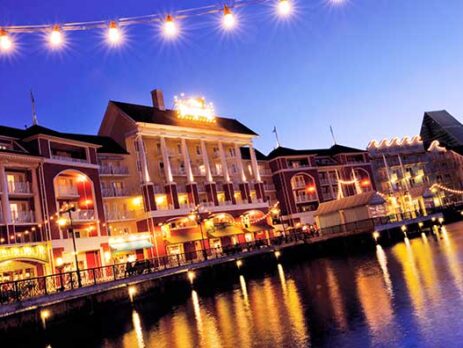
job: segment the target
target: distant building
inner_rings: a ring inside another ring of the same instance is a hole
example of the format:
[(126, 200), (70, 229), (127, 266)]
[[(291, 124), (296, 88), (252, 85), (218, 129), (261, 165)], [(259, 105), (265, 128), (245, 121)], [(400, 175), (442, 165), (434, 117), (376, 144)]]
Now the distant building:
[(363, 192), (374, 190), (372, 170), (368, 154), (365, 150), (356, 149), (340, 145), (335, 145), (327, 149), (316, 149), (298, 150), (282, 147), (276, 148), (267, 156), (272, 174), (276, 192), (276, 197), (280, 203), (281, 210), (285, 223), (295, 227), (299, 224), (314, 223), (314, 214), (320, 203), (350, 196)]
[(424, 115), (420, 133), (421, 138), (426, 149), (428, 149), (432, 142), (437, 140), (441, 146), (448, 148), (463, 146), (463, 125), (455, 118), (445, 110), (435, 111), (425, 112)]

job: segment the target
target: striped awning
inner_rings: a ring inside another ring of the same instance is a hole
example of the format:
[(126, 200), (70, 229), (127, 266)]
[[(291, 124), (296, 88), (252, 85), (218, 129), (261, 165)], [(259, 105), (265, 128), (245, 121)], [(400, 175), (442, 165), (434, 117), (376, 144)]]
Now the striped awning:
[(126, 241), (124, 242), (111, 244), (110, 246), (115, 252), (119, 252), (135, 250), (154, 247), (153, 246), (153, 244), (149, 241), (145, 239), (141, 240), (131, 241)]

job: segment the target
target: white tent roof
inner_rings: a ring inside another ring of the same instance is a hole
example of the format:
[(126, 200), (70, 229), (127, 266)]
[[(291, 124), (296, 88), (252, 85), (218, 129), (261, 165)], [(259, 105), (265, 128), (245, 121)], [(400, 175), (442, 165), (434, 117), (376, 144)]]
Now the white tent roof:
[(315, 213), (316, 217), (317, 216), (328, 214), (338, 211), (361, 206), (370, 205), (375, 205), (384, 204), (385, 200), (375, 191), (371, 191), (355, 195), (340, 199), (327, 202), (321, 203)]

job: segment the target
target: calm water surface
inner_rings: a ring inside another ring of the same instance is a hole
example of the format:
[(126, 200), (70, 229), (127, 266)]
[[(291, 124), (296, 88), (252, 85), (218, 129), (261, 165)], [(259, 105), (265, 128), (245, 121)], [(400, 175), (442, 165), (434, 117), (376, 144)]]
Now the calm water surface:
[[(404, 242), (389, 248), (381, 248), (357, 255), (320, 258), (296, 265), (281, 263), (276, 266), (274, 272), (257, 279), (247, 275), (245, 271), (237, 277), (234, 286), (213, 292), (209, 291), (193, 290), (181, 304), (161, 315), (152, 312), (138, 303), (136, 309), (127, 311), (122, 328), (109, 332), (89, 324), (87, 330), (95, 334), (86, 338), (85, 346), (122, 347), (291, 347), (307, 346), (352, 347), (463, 347), (463, 224), (450, 225), (439, 236), (430, 235)], [(63, 339), (51, 336), (49, 341), (51, 347), (64, 346)], [(110, 315), (102, 320), (111, 321)]]

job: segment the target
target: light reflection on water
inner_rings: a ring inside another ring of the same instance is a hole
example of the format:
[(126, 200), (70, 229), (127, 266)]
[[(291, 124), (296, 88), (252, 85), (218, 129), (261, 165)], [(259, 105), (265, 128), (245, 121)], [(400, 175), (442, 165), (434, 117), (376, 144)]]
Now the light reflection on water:
[(200, 289), (193, 289), (188, 300), (160, 318), (139, 308), (132, 312), (131, 327), (125, 334), (113, 334), (101, 339), (106, 347), (230, 347), (273, 346), (304, 347), (308, 346), (363, 347), (374, 346), (387, 347), (394, 346), (415, 347), (458, 346), (463, 337), (463, 224), (455, 224), (434, 234), (420, 235), (389, 248), (379, 245), (368, 253), (354, 255), (349, 257), (342, 255), (311, 260), (299, 265), (287, 265), (283, 262), (276, 265), (274, 272), (259, 279), (253, 279), (244, 272), (236, 277), (236, 286), (232, 289), (203, 294)]

